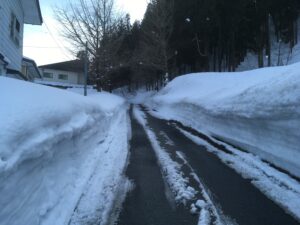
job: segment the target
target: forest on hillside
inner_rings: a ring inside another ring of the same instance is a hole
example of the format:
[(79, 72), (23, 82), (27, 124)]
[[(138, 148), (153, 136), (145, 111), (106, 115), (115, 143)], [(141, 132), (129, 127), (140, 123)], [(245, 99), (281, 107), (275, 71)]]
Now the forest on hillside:
[(71, 5), (71, 11), (63, 8), (56, 9), (57, 18), (63, 28), (63, 35), (73, 43), (75, 49), (74, 53), (80, 58), (84, 57), (83, 50), (86, 42), (88, 46), (89, 64), (89, 77), (90, 83), (96, 83), (99, 89), (110, 90), (120, 87), (127, 86), (131, 90), (144, 86), (148, 89), (158, 89), (165, 85), (168, 81), (179, 75), (192, 72), (225, 71), (234, 71), (245, 58), (248, 52), (256, 53), (258, 67), (271, 66), (271, 38), (275, 37), (277, 42), (288, 44), (291, 50), (297, 44), (298, 36), (298, 17), (300, 6), (300, 2), (296, 0), (165, 0), (150, 0), (143, 21), (135, 21), (132, 25), (129, 15), (120, 15), (114, 12), (114, 0), (80, 0), (78, 5)]

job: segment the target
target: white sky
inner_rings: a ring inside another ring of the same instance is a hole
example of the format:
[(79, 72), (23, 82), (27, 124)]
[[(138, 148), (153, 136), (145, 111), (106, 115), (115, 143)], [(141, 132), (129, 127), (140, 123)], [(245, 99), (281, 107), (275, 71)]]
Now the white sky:
[[(25, 25), (24, 34), (23, 55), (30, 58), (34, 59), (38, 65), (42, 65), (52, 63), (63, 61), (70, 60), (74, 58), (68, 50), (69, 45), (67, 41), (62, 38), (59, 33), (58, 25), (53, 16), (53, 12), (52, 7), (56, 5), (60, 6), (67, 2), (67, 0), (40, 0), (40, 3), (44, 22), (42, 26)], [(142, 20), (147, 4), (147, 0), (116, 0), (117, 5), (117, 9), (130, 14), (132, 23), (135, 20)]]

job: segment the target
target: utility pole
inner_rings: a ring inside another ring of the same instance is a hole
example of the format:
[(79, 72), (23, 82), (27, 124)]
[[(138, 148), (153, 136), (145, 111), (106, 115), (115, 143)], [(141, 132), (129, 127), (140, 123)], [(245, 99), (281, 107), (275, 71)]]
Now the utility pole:
[(87, 96), (87, 86), (88, 70), (88, 50), (87, 43), (86, 41), (85, 49), (85, 53), (84, 68), (84, 96)]

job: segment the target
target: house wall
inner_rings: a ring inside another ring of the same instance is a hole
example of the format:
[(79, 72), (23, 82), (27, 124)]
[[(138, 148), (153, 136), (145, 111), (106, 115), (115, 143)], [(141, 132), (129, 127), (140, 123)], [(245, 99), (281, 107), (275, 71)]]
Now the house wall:
[(4, 76), (6, 73), (6, 72), (5, 68), (3, 64), (2, 65), (0, 61), (0, 76)]
[(85, 82), (84, 73), (80, 73), (78, 77), (78, 84), (84, 85)]
[[(43, 80), (47, 81), (58, 82), (72, 84), (83, 84), (81, 80), (84, 80), (79, 78), (81, 76), (77, 73), (68, 71), (57, 70), (49, 69), (41, 69), (41, 73), (43, 77)], [(59, 79), (59, 74), (63, 74), (68, 75), (68, 80), (65, 80)], [(44, 75), (44, 73), (52, 73), (53, 75), (53, 79), (46, 78)]]
[[(1, 0), (0, 9), (0, 53), (1, 53), (8, 58), (9, 62), (8, 68), (14, 69), (19, 71), (21, 70), (22, 54), (23, 39), (24, 27), (24, 14), (22, 8), (21, 2), (18, 0)], [(20, 23), (21, 28), (20, 29), (20, 42), (19, 46), (11, 39), (10, 34), (10, 28), (11, 14), (14, 13)]]

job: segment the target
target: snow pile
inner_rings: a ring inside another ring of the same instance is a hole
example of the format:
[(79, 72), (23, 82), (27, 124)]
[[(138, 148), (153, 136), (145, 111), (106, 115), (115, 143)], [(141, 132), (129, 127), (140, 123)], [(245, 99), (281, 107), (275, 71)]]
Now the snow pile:
[[(53, 81), (49, 81), (35, 78), (34, 83), (41, 84), (49, 86), (55, 86), (63, 88), (82, 88), (85, 86), (82, 84), (78, 84), (63, 82)], [(87, 85), (88, 90), (89, 89), (93, 89), (95, 87), (91, 85)]]
[[(106, 94), (100, 94), (91, 98), (87, 98), (66, 91), (12, 79), (0, 77), (0, 101), (2, 106), (0, 110), (0, 188), (1, 192), (0, 203), (0, 224), (32, 224), (67, 224), (78, 206), (83, 193), (87, 193), (92, 180), (102, 187), (103, 181), (107, 177), (116, 176), (110, 185), (105, 194), (110, 197), (117, 189), (117, 178), (121, 178), (122, 168), (126, 164), (127, 147), (127, 139), (124, 135), (114, 139), (112, 137), (109, 142), (105, 141), (114, 135), (114, 130), (118, 129), (125, 134), (127, 133), (127, 125), (120, 122), (126, 118), (126, 109), (124, 100), (118, 97)], [(105, 165), (107, 171), (102, 173), (95, 179), (93, 178), (99, 163)], [(119, 167), (108, 166), (114, 160), (119, 162)], [(103, 205), (108, 205), (109, 198)], [(111, 150), (110, 145), (115, 146)], [(108, 106), (104, 105), (109, 102)]]
[(299, 130), (300, 124), (300, 63), (282, 67), (267, 68), (245, 72), (233, 73), (214, 73), (192, 74), (179, 77), (171, 82), (150, 101), (149, 105), (157, 111), (155, 114), (166, 119), (174, 119), (179, 121), (198, 130), (204, 131), (209, 134), (243, 148), (280, 167), (300, 177), (300, 134)]
[[(124, 104), (124, 99), (119, 97), (115, 95), (113, 95), (107, 92), (97, 92), (97, 90), (93, 89), (87, 89), (87, 94), (88, 98), (94, 99), (97, 103), (101, 105), (102, 109), (108, 112), (113, 111), (114, 111), (116, 107), (116, 102), (118, 107), (120, 104)], [(82, 95), (84, 94), (84, 89), (82, 88), (68, 88), (67, 90), (74, 93)]]
[(128, 87), (122, 87), (124, 88), (119, 88), (114, 90), (113, 93), (126, 99), (127, 99), (128, 102), (134, 104), (142, 104), (149, 98), (153, 96), (158, 92), (154, 91), (148, 91), (144, 88), (141, 88), (135, 91), (131, 92), (128, 91)]
[(127, 125), (130, 124), (129, 117), (124, 118), (124, 115), (120, 114), (113, 123), (110, 133), (105, 140), (102, 146), (102, 154), (98, 154), (98, 159), (94, 161), (96, 162), (95, 169), (86, 186), (87, 187), (80, 199), (72, 218), (70, 224), (74, 225), (87, 224), (107, 224), (110, 219), (111, 211), (114, 210), (116, 201), (121, 201), (125, 198), (126, 194), (132, 187), (132, 183), (124, 175), (125, 164), (127, 164), (128, 152), (128, 143), (131, 127)]
[[(83, 86), (79, 87), (81, 86), (76, 86), (74, 87), (69, 87), (65, 90), (69, 90), (68, 91), (82, 95), (84, 95), (84, 88)], [(88, 87), (90, 86), (87, 86), (87, 94), (88, 96), (92, 94), (93, 96), (93, 94), (97, 94), (98, 93), (96, 89), (95, 90), (92, 86)]]

